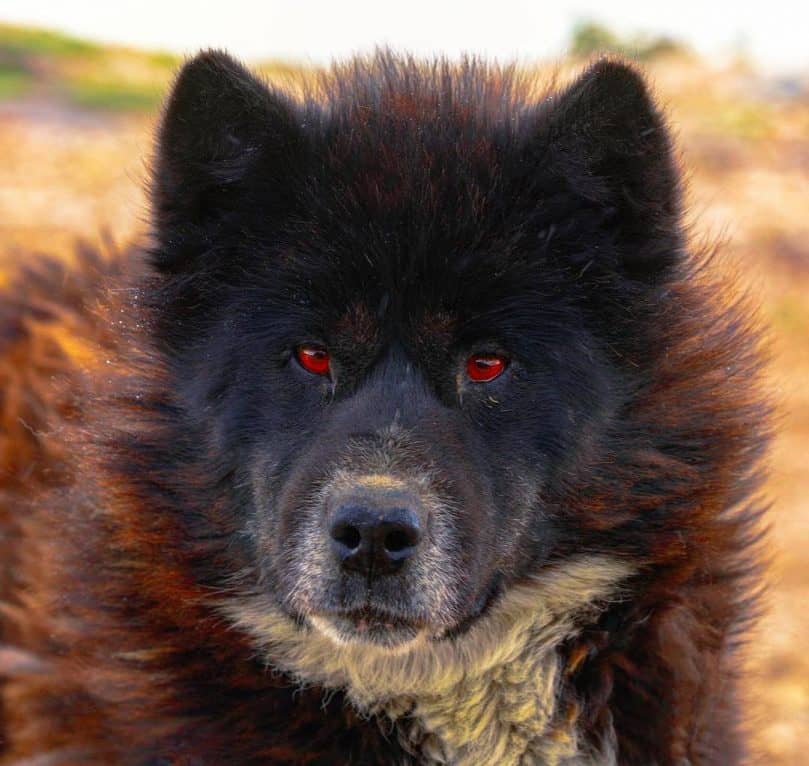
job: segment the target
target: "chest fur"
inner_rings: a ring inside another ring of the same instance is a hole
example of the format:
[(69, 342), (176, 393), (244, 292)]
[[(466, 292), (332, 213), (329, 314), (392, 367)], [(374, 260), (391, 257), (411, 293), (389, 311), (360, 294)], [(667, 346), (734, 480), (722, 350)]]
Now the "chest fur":
[(449, 764), (463, 766), (608, 766), (616, 761), (610, 741), (595, 747), (580, 737), (575, 704), (565, 694), (559, 646), (576, 633), (619, 591), (619, 584), (631, 571), (624, 563), (605, 557), (583, 557), (548, 571), (531, 582), (511, 589), (496, 607), (460, 638), (436, 642), (423, 637), (401, 651), (391, 653), (372, 646), (341, 643), (319, 628), (315, 617), (308, 631), (247, 601), (228, 606), (228, 617), (263, 644), (270, 663), (308, 684), (344, 690), (359, 712), (390, 718), (404, 747), (426, 764)]
[(576, 766), (611, 763), (610, 752), (595, 753), (580, 739), (574, 707), (563, 704), (560, 665), (555, 652), (549, 651), (539, 656), (526, 652), (509, 663), (495, 667), (480, 675), (464, 677), (452, 688), (436, 694), (424, 694), (414, 698), (403, 696), (385, 706), (384, 713), (395, 721), (400, 741), (405, 748), (417, 753), (424, 764), (456, 764), (462, 766), (493, 764), (500, 766)]

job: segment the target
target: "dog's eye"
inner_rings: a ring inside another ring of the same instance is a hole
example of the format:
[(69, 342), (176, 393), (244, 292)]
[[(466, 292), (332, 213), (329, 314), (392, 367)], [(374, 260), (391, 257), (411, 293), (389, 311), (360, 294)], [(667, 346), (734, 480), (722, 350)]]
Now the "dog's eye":
[(505, 369), (508, 363), (505, 356), (494, 354), (476, 354), (469, 357), (467, 361), (467, 372), (468, 376), (472, 381), (479, 382), (488, 382), (498, 377)]
[(330, 357), (327, 351), (321, 347), (304, 345), (300, 346), (296, 349), (296, 357), (299, 364), (307, 371), (313, 374), (324, 376), (329, 374), (330, 370)]

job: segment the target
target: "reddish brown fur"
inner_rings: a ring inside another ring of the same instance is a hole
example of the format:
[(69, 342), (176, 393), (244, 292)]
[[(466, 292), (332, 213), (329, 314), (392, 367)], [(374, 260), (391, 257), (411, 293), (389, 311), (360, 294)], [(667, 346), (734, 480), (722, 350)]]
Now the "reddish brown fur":
[[(5, 679), (0, 735), (0, 763), (12, 763), (29, 756), (46, 755), (48, 764), (196, 764), (202, 752), (214, 763), (301, 763), (364, 762), (388, 740), (385, 734), (353, 713), (338, 693), (325, 703), (322, 690), (305, 690), (267, 671), (246, 639), (213, 617), (206, 605), (211, 595), (191, 581), (179, 561), (183, 553), (168, 554), (181, 535), (168, 523), (143, 528), (138, 508), (148, 501), (130, 481), (104, 472), (105, 456), (85, 447), (87, 404), (107, 395), (112, 380), (106, 371), (116, 367), (115, 378), (133, 373), (134, 356), (122, 361), (120, 353), (133, 339), (116, 335), (118, 313), (129, 304), (127, 281), (117, 281), (123, 264), (131, 273), (138, 260), (132, 252), (103, 257), (83, 246), (73, 268), (45, 258), (15, 275), (8, 294), (17, 297), (4, 303), (3, 328), (6, 341), (0, 361), (0, 379), (4, 380), (0, 514), (3, 562), (0, 678)], [(131, 573), (119, 581), (94, 580), (93, 572), (104, 559)], [(217, 710), (214, 720), (200, 726), (190, 751), (183, 730), (203, 710)], [(97, 497), (103, 493), (116, 497), (109, 514), (101, 512)], [(82, 476), (93, 472), (98, 480), (83, 482), (70, 491), (78, 463)], [(139, 412), (120, 413), (122, 431)], [(116, 614), (96, 609), (102, 603), (118, 605)], [(141, 608), (151, 616), (145, 623), (135, 615)]]
[[(93, 518), (93, 488), (80, 488), (72, 513), (57, 517), (20, 499), (66, 480), (65, 443), (60, 432), (43, 437), (51, 407), (70, 420), (79, 412), (65, 387), (48, 384), (55, 371), (68, 385), (89, 388), (92, 382), (78, 370), (76, 355), (54, 340), (53, 326), (64, 327), (95, 348), (92, 367), (100, 370), (114, 346), (107, 321), (97, 319), (77, 296), (98, 294), (98, 267), (118, 273), (117, 260), (99, 261), (85, 253), (74, 271), (49, 262), (42, 273), (22, 273), (16, 305), (7, 304), (6, 348), (0, 373), (6, 382), (3, 413), (4, 528), (16, 530), (5, 542), (5, 575), (27, 586), (7, 607), (6, 640), (25, 649), (0, 653), (3, 670), (12, 679), (5, 695), (8, 759), (57, 749), (63, 756), (48, 763), (119, 762), (115, 745), (121, 738), (148, 753), (154, 741), (170, 741), (196, 706), (219, 710), (218, 724), (195, 745), (195, 751), (229, 752), (235, 763), (287, 762), (313, 763), (340, 743), (338, 753), (371, 752), (382, 736), (376, 726), (359, 722), (337, 698), (321, 711), (322, 692), (313, 688), (295, 695), (284, 680), (260, 673), (248, 642), (213, 618), (204, 606), (208, 597), (186, 575), (172, 541), (178, 536), (169, 523), (142, 528), (137, 510), (148, 498), (124, 476), (101, 477), (115, 498), (106, 517)], [(755, 511), (727, 513), (727, 499), (746, 496), (754, 479), (747, 472), (752, 452), (760, 448), (750, 437), (750, 424), (764, 418), (756, 383), (757, 352), (740, 357), (733, 334), (749, 332), (732, 309), (723, 318), (710, 308), (718, 299), (708, 281), (688, 280), (672, 292), (672, 300), (693, 306), (678, 316), (695, 327), (669, 326), (674, 343), (637, 415), (699, 433), (708, 429), (717, 453), (714, 474), (706, 477), (687, 465), (664, 466), (678, 487), (673, 494), (696, 533), (687, 549), (677, 535), (662, 536), (658, 549), (643, 553), (648, 563), (632, 601), (605, 615), (610, 629), (595, 626), (567, 647), (572, 704), (585, 699), (583, 712), (596, 730), (613, 717), (624, 762), (634, 764), (650, 744), (667, 743), (660, 763), (724, 763), (735, 758), (729, 750), (739, 723), (734, 703), (739, 611), (748, 612), (758, 569), (750, 547), (757, 528)], [(592, 529), (605, 532), (618, 521), (611, 509), (626, 506), (626, 496), (634, 496), (636, 511), (653, 510), (660, 498), (636, 493), (644, 475), (658, 476), (662, 458), (651, 444), (646, 452), (614, 456), (610, 479), (582, 504)], [(93, 581), (93, 558), (112, 555), (133, 568), (120, 582)], [(284, 737), (268, 735), (262, 724), (276, 712), (288, 725), (287, 706), (296, 707), (299, 731), (284, 730)], [(45, 298), (59, 283), (65, 292), (54, 297), (59, 310), (44, 311)], [(119, 604), (124, 615), (97, 613), (98, 603)], [(697, 333), (703, 333), (698, 355), (692, 347)], [(615, 484), (616, 465), (622, 466), (623, 482)], [(140, 608), (148, 610), (149, 621), (136, 619)], [(689, 721), (695, 730), (681, 730), (679, 721)], [(224, 710), (215, 701), (230, 700)]]
[[(296, 690), (286, 678), (266, 671), (246, 637), (215, 616), (210, 594), (191, 577), (193, 561), (207, 551), (186, 548), (174, 516), (159, 507), (164, 500), (142, 477), (155, 469), (142, 452), (112, 466), (103, 452), (105, 429), (115, 429), (123, 444), (132, 428), (145, 423), (160, 433), (162, 362), (144, 353), (138, 327), (119, 334), (118, 312), (131, 310), (121, 271), (140, 261), (131, 253), (100, 259), (83, 249), (72, 268), (44, 260), (20, 271), (4, 298), (0, 320), (0, 529), (2, 629), (0, 672), (5, 678), (0, 749), (2, 763), (68, 764), (387, 763), (407, 758), (383, 726), (357, 717), (338, 692), (326, 704), (321, 688)], [(758, 510), (750, 501), (760, 481), (757, 466), (765, 443), (767, 414), (759, 387), (760, 350), (746, 307), (730, 304), (725, 290), (702, 267), (694, 266), (665, 294), (656, 329), (662, 348), (649, 387), (638, 395), (631, 415), (636, 426), (666, 438), (673, 434), (702, 452), (700, 461), (675, 460), (655, 441), (577, 466), (586, 475), (569, 477), (576, 499), (547, 497), (560, 511), (575, 506), (584, 538), (607, 540), (612, 529), (638, 515), (653, 516), (664, 503), (670, 516), (652, 549), (638, 542), (635, 562), (641, 572), (627, 587), (632, 597), (611, 609), (565, 647), (568, 705), (594, 740), (614, 724), (622, 763), (685, 764), (733, 764), (743, 757), (736, 732), (740, 724), (735, 697), (740, 642), (756, 597)], [(365, 317), (359, 311), (346, 317), (347, 330), (366, 333)], [(389, 107), (405, 115), (419, 106), (404, 99)], [(130, 392), (108, 408), (107, 396), (122, 389)], [(622, 544), (631, 548), (631, 524), (623, 528)], [(175, 477), (193, 488), (196, 476)]]

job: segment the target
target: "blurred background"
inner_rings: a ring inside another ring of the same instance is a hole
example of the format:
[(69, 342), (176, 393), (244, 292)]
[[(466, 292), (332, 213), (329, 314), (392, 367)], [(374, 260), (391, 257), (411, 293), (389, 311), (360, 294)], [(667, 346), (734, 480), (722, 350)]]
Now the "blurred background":
[(69, 255), (77, 237), (97, 243), (105, 230), (120, 246), (137, 238), (144, 229), (147, 211), (143, 185), (156, 115), (173, 73), (185, 55), (205, 46), (225, 47), (271, 77), (307, 76), (330, 61), (383, 44), (422, 55), (473, 52), (504, 60), (515, 59), (541, 76), (569, 77), (599, 52), (618, 53), (638, 61), (647, 72), (677, 134), (689, 180), (690, 220), (697, 238), (722, 238), (726, 255), (760, 305), (773, 333), (772, 387), (782, 412), (772, 458), (772, 572), (768, 614), (751, 645), (752, 674), (745, 690), (754, 713), (761, 763), (795, 766), (809, 763), (804, 742), (809, 728), (809, 654), (803, 645), (809, 630), (809, 260), (809, 6), (775, 0), (747, 5), (680, 0), (666, 8), (630, 0), (549, 4), (508, 0), (484, 4), (412, 0), (387, 9), (380, 2), (254, 2), (229, 0), (218, 9), (182, 2), (55, 3), (51, 0), (0, 0), (0, 284), (16, 261), (38, 250)]

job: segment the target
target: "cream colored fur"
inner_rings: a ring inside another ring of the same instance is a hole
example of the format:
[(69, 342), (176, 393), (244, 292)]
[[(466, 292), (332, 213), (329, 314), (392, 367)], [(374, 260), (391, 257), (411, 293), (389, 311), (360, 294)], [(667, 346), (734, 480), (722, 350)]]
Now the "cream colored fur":
[(597, 751), (586, 750), (578, 735), (575, 709), (562, 709), (560, 703), (561, 668), (557, 649), (562, 641), (576, 633), (583, 618), (617, 595), (621, 583), (631, 572), (629, 565), (610, 557), (585, 556), (553, 567), (526, 584), (511, 588), (496, 606), (459, 638), (437, 641), (423, 635), (396, 651), (345, 641), (323, 618), (309, 618), (314, 628), (301, 627), (258, 597), (222, 605), (231, 621), (251, 634), (266, 654), (267, 662), (297, 677), (303, 683), (343, 689), (361, 713), (386, 715), (395, 722), (402, 745), (420, 752), (426, 764), (456, 764), (460, 766), (582, 766), (615, 764), (612, 742), (603, 742)]

